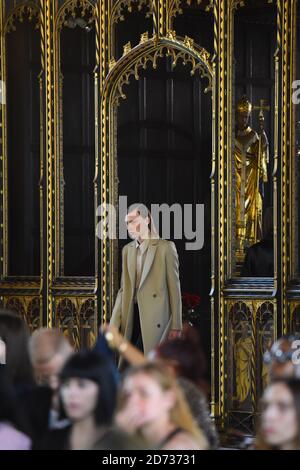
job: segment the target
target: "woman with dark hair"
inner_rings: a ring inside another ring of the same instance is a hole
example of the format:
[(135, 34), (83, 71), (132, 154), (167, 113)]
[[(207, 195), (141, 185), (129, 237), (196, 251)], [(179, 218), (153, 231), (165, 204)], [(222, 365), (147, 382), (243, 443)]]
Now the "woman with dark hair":
[(6, 310), (0, 310), (0, 339), (5, 343), (6, 351), (6, 372), (18, 395), (34, 385), (34, 378), (28, 351), (28, 347), (29, 333), (28, 328), (23, 319), (18, 315)]
[(16, 314), (6, 310), (0, 310), (0, 370), (1, 380), (5, 380), (9, 383), (11, 396), (10, 401), (13, 405), (14, 412), (22, 423), (22, 430), (33, 439), (31, 418), (31, 414), (28, 407), (28, 398), (32, 393), (35, 388), (35, 384), (28, 349), (29, 332), (27, 326), (22, 318)]
[(6, 374), (5, 366), (1, 364), (0, 367), (0, 450), (29, 450), (31, 447), (31, 441), (28, 435), (24, 431), (26, 428), (23, 418), (20, 414), (18, 405), (13, 388)]
[(258, 431), (255, 446), (256, 450), (300, 450), (300, 381), (295, 379), (285, 380), (280, 379), (273, 382), (265, 389), (261, 403), (261, 413)]
[(109, 360), (95, 352), (80, 352), (75, 354), (67, 361), (60, 374), (60, 395), (62, 412), (69, 420), (71, 424), (63, 429), (50, 431), (38, 448), (49, 450), (55, 449), (62, 450), (89, 449), (97, 445), (100, 447), (102, 438), (104, 439), (112, 423), (116, 404), (116, 400), (117, 386), (113, 366)]

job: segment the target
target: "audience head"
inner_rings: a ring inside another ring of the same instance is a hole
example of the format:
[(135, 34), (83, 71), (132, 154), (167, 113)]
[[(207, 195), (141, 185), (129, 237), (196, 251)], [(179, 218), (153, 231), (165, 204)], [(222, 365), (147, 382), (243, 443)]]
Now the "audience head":
[(57, 329), (52, 329), (42, 328), (35, 331), (30, 339), (29, 346), (30, 357), (34, 370), (37, 382), (41, 385), (46, 385), (57, 391), (59, 387), (59, 382), (58, 377), (60, 372), (66, 361), (73, 352), (73, 350), (69, 342), (62, 332)]
[(61, 400), (63, 411), (70, 421), (74, 423), (93, 416), (96, 425), (110, 425), (112, 421), (116, 405), (117, 386), (111, 361), (105, 357), (93, 351), (75, 353), (67, 362), (60, 373), (60, 380), (61, 384), (60, 391)]
[(202, 349), (199, 335), (195, 328), (188, 324), (184, 324), (183, 332), (181, 337), (165, 341), (158, 345), (155, 351), (155, 355), (158, 359), (165, 360), (172, 366), (172, 365), (177, 376), (185, 378), (196, 384), (206, 392), (208, 391), (208, 386), (204, 378), (206, 370), (206, 360)]
[(18, 315), (6, 310), (0, 310), (0, 337), (5, 344), (6, 356), (6, 365), (8, 374), (10, 379), (14, 385), (30, 385), (34, 383), (33, 374), (28, 352), (29, 330), (23, 319)]
[(264, 354), (264, 360), (265, 364), (269, 367), (269, 371), (270, 379), (273, 380), (279, 378), (287, 378), (292, 377), (300, 379), (300, 364), (297, 364), (294, 359), (299, 359), (299, 353), (296, 351), (299, 350), (300, 344), (300, 335), (286, 335), (274, 342), (274, 343), (269, 351)]
[(279, 449), (283, 450), (294, 449), (300, 449), (300, 381), (296, 379), (281, 379), (273, 382), (265, 389), (261, 403), (261, 411), (260, 424), (257, 439), (256, 448), (261, 450), (266, 449)]
[(158, 362), (149, 362), (143, 365), (135, 367), (129, 370), (125, 376), (122, 384), (119, 403), (119, 411), (132, 409), (132, 414), (135, 415), (136, 428), (135, 430), (141, 432), (157, 423), (162, 423), (162, 425), (170, 423), (189, 433), (198, 441), (200, 445), (204, 443), (205, 439), (198, 429), (193, 419), (189, 408), (171, 370), (162, 363)]

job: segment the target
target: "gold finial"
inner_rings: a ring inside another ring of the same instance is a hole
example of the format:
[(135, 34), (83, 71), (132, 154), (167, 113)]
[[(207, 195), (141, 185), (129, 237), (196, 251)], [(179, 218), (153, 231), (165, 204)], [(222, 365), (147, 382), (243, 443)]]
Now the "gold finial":
[(127, 43), (123, 46), (123, 56), (124, 56), (130, 52), (131, 50), (131, 43), (129, 42)]
[(191, 38), (187, 36), (185, 36), (184, 41), (184, 43), (187, 47), (192, 48), (194, 47), (194, 40)]
[(175, 40), (176, 38), (176, 34), (175, 30), (168, 30), (167, 33), (167, 37), (172, 40)]
[(252, 105), (246, 95), (243, 95), (239, 100), (237, 104), (237, 111), (240, 113), (246, 113), (250, 114), (252, 110)]
[(149, 39), (149, 34), (147, 30), (146, 32), (142, 33), (141, 36), (140, 40), (140, 44), (142, 44), (148, 41)]
[(115, 65), (116, 63), (116, 59), (113, 57), (112, 57), (109, 62), (109, 71), (111, 71)]

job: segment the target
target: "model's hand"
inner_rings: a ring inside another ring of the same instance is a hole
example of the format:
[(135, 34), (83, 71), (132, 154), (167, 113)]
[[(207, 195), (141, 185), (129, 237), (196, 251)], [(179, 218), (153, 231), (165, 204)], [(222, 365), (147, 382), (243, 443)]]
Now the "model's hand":
[(144, 423), (145, 419), (144, 415), (134, 406), (130, 404), (125, 404), (124, 408), (118, 412), (115, 417), (115, 421), (118, 427), (130, 434), (134, 434)]
[(171, 329), (168, 335), (168, 339), (170, 340), (178, 338), (182, 337), (181, 336), (182, 331), (179, 329)]
[(120, 345), (124, 342), (124, 338), (118, 330), (114, 325), (104, 324), (101, 328), (101, 332), (104, 334), (109, 345), (112, 349), (119, 349)]

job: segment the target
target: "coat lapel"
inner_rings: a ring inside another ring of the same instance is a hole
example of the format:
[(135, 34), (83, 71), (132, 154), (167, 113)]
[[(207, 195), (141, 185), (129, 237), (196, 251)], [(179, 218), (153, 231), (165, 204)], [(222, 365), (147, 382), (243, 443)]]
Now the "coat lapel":
[(152, 266), (156, 251), (157, 247), (157, 240), (150, 240), (149, 246), (148, 247), (146, 256), (143, 269), (141, 278), (139, 288), (140, 289), (148, 274)]
[(128, 252), (128, 260), (127, 258), (128, 270), (132, 288), (134, 291), (135, 286), (136, 268), (136, 252), (135, 243), (134, 241), (130, 243), (130, 244)]

